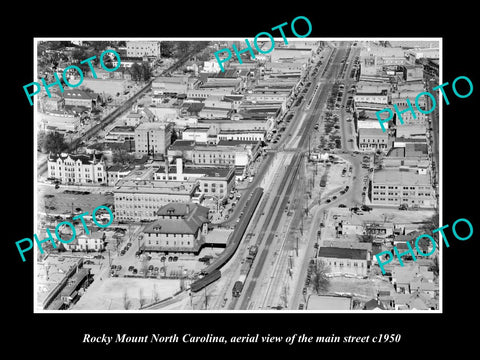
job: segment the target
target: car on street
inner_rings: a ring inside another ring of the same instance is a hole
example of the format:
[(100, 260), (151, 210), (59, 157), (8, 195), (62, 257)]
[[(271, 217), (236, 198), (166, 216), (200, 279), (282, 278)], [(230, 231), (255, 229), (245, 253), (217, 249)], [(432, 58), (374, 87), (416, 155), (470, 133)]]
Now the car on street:
[(133, 265), (132, 265), (128, 267), (128, 271), (131, 271), (129, 272), (133, 271), (134, 267)]
[(304, 304), (302, 303), (300, 304), (299, 305), (298, 309), (301, 310), (305, 309), (304, 308)]
[(338, 207), (341, 208), (346, 208), (346, 205), (344, 204), (339, 204)]

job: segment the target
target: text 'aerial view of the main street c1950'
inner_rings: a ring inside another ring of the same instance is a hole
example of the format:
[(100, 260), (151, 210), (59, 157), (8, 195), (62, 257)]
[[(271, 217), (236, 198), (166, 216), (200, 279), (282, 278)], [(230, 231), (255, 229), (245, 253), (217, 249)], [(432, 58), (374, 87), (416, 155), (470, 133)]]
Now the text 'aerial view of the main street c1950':
[[(289, 38), (288, 44), (277, 42), (270, 53), (243, 51), (220, 65), (215, 53), (222, 49), (246, 49), (245, 39), (106, 38), (36, 38), (35, 42), (35, 82), (44, 85), (34, 99), (36, 142), (36, 233), (40, 241), (49, 237), (47, 231), (69, 241), (45, 241), (35, 249), (35, 312), (58, 311), (67, 312), (225, 312), (252, 311), (296, 312), (441, 311), (441, 270), (438, 249), (429, 256), (418, 256), (417, 252), (430, 253), (435, 243), (415, 239), (439, 227), (439, 111), (417, 111), (409, 102), (421, 109), (432, 109), (432, 97), (416, 97), (423, 92), (432, 92), (438, 105), (443, 99), (432, 89), (439, 85), (441, 39), (351, 39)], [(377, 254), (394, 249), (402, 254), (380, 267)], [(382, 125), (376, 113), (387, 108), (398, 114)], [(272, 45), (267, 37), (257, 45), (269, 49)]]

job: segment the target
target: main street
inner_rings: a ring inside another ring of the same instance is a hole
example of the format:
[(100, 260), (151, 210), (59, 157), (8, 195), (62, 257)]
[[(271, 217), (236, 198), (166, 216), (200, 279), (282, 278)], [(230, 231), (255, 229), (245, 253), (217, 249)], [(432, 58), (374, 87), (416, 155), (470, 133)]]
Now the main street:
[[(271, 186), (271, 194), (262, 214), (266, 214), (264, 220), (258, 222), (256, 227), (246, 232), (254, 234), (254, 240), (259, 247), (259, 251), (244, 285), (243, 291), (235, 306), (236, 309), (263, 309), (283, 307), (288, 307), (289, 290), (284, 281), (291, 274), (287, 269), (291, 268), (293, 250), (297, 249), (296, 236), (286, 236), (292, 232), (300, 232), (299, 236), (303, 236), (303, 216), (306, 199), (306, 180), (304, 155), (309, 149), (309, 139), (315, 125), (320, 122), (322, 113), (332, 87), (338, 76), (343, 76), (341, 61), (345, 58), (348, 47), (342, 44), (331, 53), (332, 58), (321, 67), (316, 78), (312, 79), (310, 90), (306, 93), (304, 102), (296, 112), (291, 124), (286, 130), (276, 150), (278, 156), (291, 156), (292, 150), (294, 154), (287, 166), (278, 170)], [(321, 85), (310, 99), (317, 84)]]

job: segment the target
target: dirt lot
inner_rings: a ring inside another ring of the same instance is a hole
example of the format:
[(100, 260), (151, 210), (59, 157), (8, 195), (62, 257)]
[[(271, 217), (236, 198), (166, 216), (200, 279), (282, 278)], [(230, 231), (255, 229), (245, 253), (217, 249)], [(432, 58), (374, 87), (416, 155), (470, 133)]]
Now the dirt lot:
[(180, 280), (174, 280), (144, 279), (122, 278), (103, 278), (103, 280), (97, 280), (88, 288), (86, 292), (74, 306), (71, 310), (126, 310), (126, 304), (129, 310), (135, 310), (140, 308), (140, 297), (144, 298), (145, 304), (151, 303), (155, 297), (160, 300), (171, 296), (180, 289)]
[(374, 278), (375, 279), (363, 279), (340, 277), (330, 278), (330, 287), (329, 292), (334, 293), (348, 293), (356, 296), (366, 300), (369, 300), (376, 297), (378, 290), (388, 290), (392, 292), (395, 291), (391, 283)]

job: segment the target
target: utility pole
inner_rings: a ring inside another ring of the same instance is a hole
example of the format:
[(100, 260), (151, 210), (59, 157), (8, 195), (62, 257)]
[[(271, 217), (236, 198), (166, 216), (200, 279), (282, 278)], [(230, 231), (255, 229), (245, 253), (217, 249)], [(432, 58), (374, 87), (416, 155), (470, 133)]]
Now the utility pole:
[(207, 294), (206, 287), (204, 288), (205, 290), (205, 309), (208, 310), (208, 305)]

